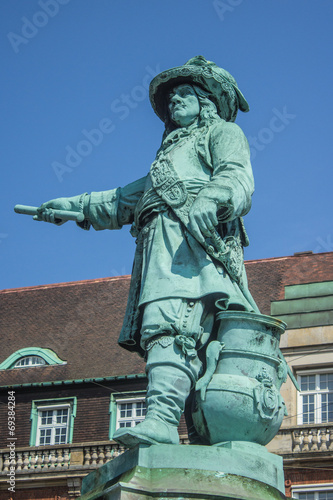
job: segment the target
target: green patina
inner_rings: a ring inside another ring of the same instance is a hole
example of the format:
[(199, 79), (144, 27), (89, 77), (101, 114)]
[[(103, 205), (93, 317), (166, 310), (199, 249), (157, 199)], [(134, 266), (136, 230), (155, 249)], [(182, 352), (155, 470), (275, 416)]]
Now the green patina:
[(3, 387), (19, 388), (34, 387), (57, 386), (75, 384), (101, 382), (116, 381), (121, 380), (144, 379), (146, 378), (146, 375), (141, 373), (141, 374), (126, 375), (120, 376), (115, 376), (92, 378), (79, 379), (59, 380), (48, 382), (35, 382), (19, 384), (13, 384), (9, 386), (7, 384), (4, 386), (0, 386)]
[[(130, 496), (125, 498), (145, 499), (154, 498), (214, 499), (265, 500), (285, 499), (283, 492), (284, 487), (283, 474), (279, 467), (283, 459), (267, 452), (267, 450), (239, 444), (238, 448), (234, 446), (225, 449), (209, 447), (163, 446), (139, 447), (129, 451), (86, 476), (83, 481), (81, 500), (95, 500), (105, 498), (109, 500), (122, 498), (121, 494)], [(249, 465), (246, 471), (246, 459)]]
[(306, 313), (311, 312), (328, 311), (333, 310), (333, 292), (331, 296), (309, 297), (302, 298), (275, 302), (272, 302), (271, 307), (271, 311), (273, 315), (278, 316), (289, 314)]
[(313, 312), (305, 313), (306, 312), (286, 315), (279, 315), (279, 319), (283, 321), (288, 323), (289, 329), (294, 329), (314, 327), (333, 325), (333, 310), (330, 311)]
[[(227, 489), (229, 475), (223, 484), (225, 474), (239, 475), (235, 483), (245, 491), (240, 497), (230, 490), (230, 494), (212, 493), (211, 498), (253, 498), (257, 483), (248, 484), (242, 477), (258, 482), (258, 469), (266, 484), (262, 488), (268, 493), (254, 498), (281, 498), (269, 492), (273, 478), (279, 476), (279, 492), (283, 489), (282, 462), (276, 465), (267, 456), (259, 470), (257, 465), (263, 446), (277, 433), (284, 414), (284, 404), (278, 390), (288, 374), (286, 364), (278, 347), (279, 337), (286, 326), (277, 319), (261, 315), (249, 291), (243, 257), (243, 247), (250, 243), (242, 219), (250, 210), (254, 184), (248, 143), (241, 129), (234, 123), (238, 110), (248, 112), (249, 106), (232, 75), (204, 57), (198, 55), (181, 66), (167, 70), (156, 76), (150, 84), (150, 99), (153, 109), (166, 126), (161, 145), (147, 175), (121, 188), (52, 200), (40, 206), (34, 218), (61, 225), (71, 217), (75, 217), (79, 226), (87, 231), (92, 226), (95, 230), (116, 229), (131, 224), (131, 232), (137, 243), (127, 307), (119, 342), (121, 346), (145, 357), (148, 385), (146, 401), (147, 413), (144, 421), (135, 427), (119, 429), (111, 435), (119, 443), (135, 450), (138, 445), (160, 445), (161, 469), (165, 468), (168, 460), (166, 446), (173, 445), (171, 468), (178, 459), (184, 475), (186, 467), (183, 455), (189, 452), (179, 450), (178, 423), (188, 400), (186, 415), (192, 444), (216, 445), (225, 459), (218, 486)], [(136, 467), (135, 454), (126, 454), (126, 468), (120, 471), (107, 464), (107, 481)], [(175, 473), (152, 471), (160, 490), (166, 476), (170, 485)], [(248, 460), (244, 461), (245, 452), (223, 444), (231, 440), (235, 442), (247, 442)], [(192, 446), (187, 481), (198, 458)], [(212, 451), (203, 468), (210, 471), (215, 459)], [(206, 455), (213, 446), (201, 446), (199, 454)], [(214, 479), (205, 472), (203, 478), (205, 484)], [(111, 400), (110, 406), (111, 420), (115, 402)], [(251, 445), (256, 447), (255, 455), (248, 450)], [(116, 463), (124, 465), (123, 458)], [(201, 467), (196, 463), (198, 475)], [(100, 468), (98, 478), (104, 473)], [(146, 464), (141, 466), (156, 469)]]
[(285, 286), (285, 299), (271, 303), (271, 313), (288, 323), (289, 328), (301, 328), (323, 326), (332, 324), (333, 318), (333, 281), (327, 282)]
[(295, 299), (309, 297), (316, 297), (328, 295), (333, 295), (333, 281), (326, 281), (318, 283), (312, 283), (296, 285), (291, 285), (285, 286), (285, 299)]
[(16, 362), (21, 358), (29, 356), (38, 356), (45, 360), (46, 364), (53, 365), (66, 364), (66, 361), (61, 360), (53, 350), (37, 347), (29, 347), (20, 349), (12, 354), (4, 361), (0, 365), (0, 370), (8, 369), (13, 368)]

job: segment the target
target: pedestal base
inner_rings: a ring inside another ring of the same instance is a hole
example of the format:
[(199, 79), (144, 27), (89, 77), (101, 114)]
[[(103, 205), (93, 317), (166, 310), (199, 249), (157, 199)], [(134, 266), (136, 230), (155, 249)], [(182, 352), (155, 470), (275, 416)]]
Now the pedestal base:
[(256, 444), (243, 442), (228, 442), (218, 447), (212, 446), (168, 445), (139, 446), (130, 450), (91, 473), (83, 480), (81, 500), (145, 500), (156, 498), (163, 500), (175, 499), (184, 500), (232, 499), (245, 500), (263, 500), (284, 499), (284, 477), (281, 457), (271, 454), (262, 446)]

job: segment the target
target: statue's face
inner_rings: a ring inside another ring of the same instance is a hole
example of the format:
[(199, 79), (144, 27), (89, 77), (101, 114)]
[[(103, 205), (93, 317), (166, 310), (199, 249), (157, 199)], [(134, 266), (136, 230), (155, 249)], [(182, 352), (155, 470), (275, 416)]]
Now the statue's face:
[(196, 94), (194, 90), (190, 85), (186, 84), (182, 84), (174, 88), (169, 95), (169, 102), (168, 107), (170, 115), (171, 120), (177, 125), (181, 127), (185, 127), (190, 125), (196, 120), (199, 115), (200, 109), (200, 105)]

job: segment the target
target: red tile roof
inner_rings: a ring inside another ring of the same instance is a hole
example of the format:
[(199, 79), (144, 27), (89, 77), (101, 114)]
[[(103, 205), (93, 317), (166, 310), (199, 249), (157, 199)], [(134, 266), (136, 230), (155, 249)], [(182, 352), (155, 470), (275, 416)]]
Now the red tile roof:
[[(144, 363), (138, 355), (129, 353), (118, 346), (117, 339), (120, 331), (125, 310), (130, 280), (130, 275), (92, 280), (4, 290), (0, 292), (0, 329), (3, 340), (0, 355), (0, 363), (17, 350), (26, 347), (39, 347), (52, 349), (63, 360), (68, 362), (64, 365), (45, 366), (0, 371), (0, 385), (101, 377), (144, 373)], [(247, 261), (246, 265), (250, 289), (262, 313), (270, 315), (270, 302), (283, 299), (285, 285), (333, 280), (333, 252), (318, 254), (303, 254), (286, 257)]]

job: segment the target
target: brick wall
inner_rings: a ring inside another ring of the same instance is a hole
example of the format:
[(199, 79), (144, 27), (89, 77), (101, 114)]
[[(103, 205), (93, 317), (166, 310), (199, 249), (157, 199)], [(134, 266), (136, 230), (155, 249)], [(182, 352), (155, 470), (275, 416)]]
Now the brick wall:
[(15, 493), (11, 493), (7, 491), (0, 491), (0, 500), (69, 500), (68, 492), (66, 486), (57, 486), (59, 487), (45, 488), (24, 489), (20, 490), (16, 489)]
[[(66, 387), (34, 388), (16, 391), (16, 429), (15, 438), (17, 436), (16, 447), (22, 447), (29, 446), (31, 427), (31, 422), (30, 417), (31, 413), (32, 401), (37, 400), (77, 397), (77, 412), (74, 424), (73, 442), (78, 443), (82, 442), (101, 441), (109, 439), (109, 422), (110, 418), (109, 411), (110, 398), (112, 392), (122, 392), (144, 390), (146, 389), (146, 379), (136, 380), (109, 383), (105, 382), (84, 384), (79, 384)], [(0, 429), (7, 429), (7, 408), (6, 404), (0, 404)], [(6, 432), (1, 432), (0, 439), (0, 448), (5, 448), (8, 443), (7, 439), (8, 435)], [(6, 392), (3, 392), (1, 402), (6, 402)]]
[(331, 464), (321, 463), (319, 466), (317, 461), (312, 468), (310, 464), (309, 466), (303, 468), (300, 466), (297, 468), (285, 468), (285, 479), (286, 495), (288, 498), (291, 497), (291, 491), (292, 485), (297, 485), (316, 484), (333, 482), (333, 472)]

